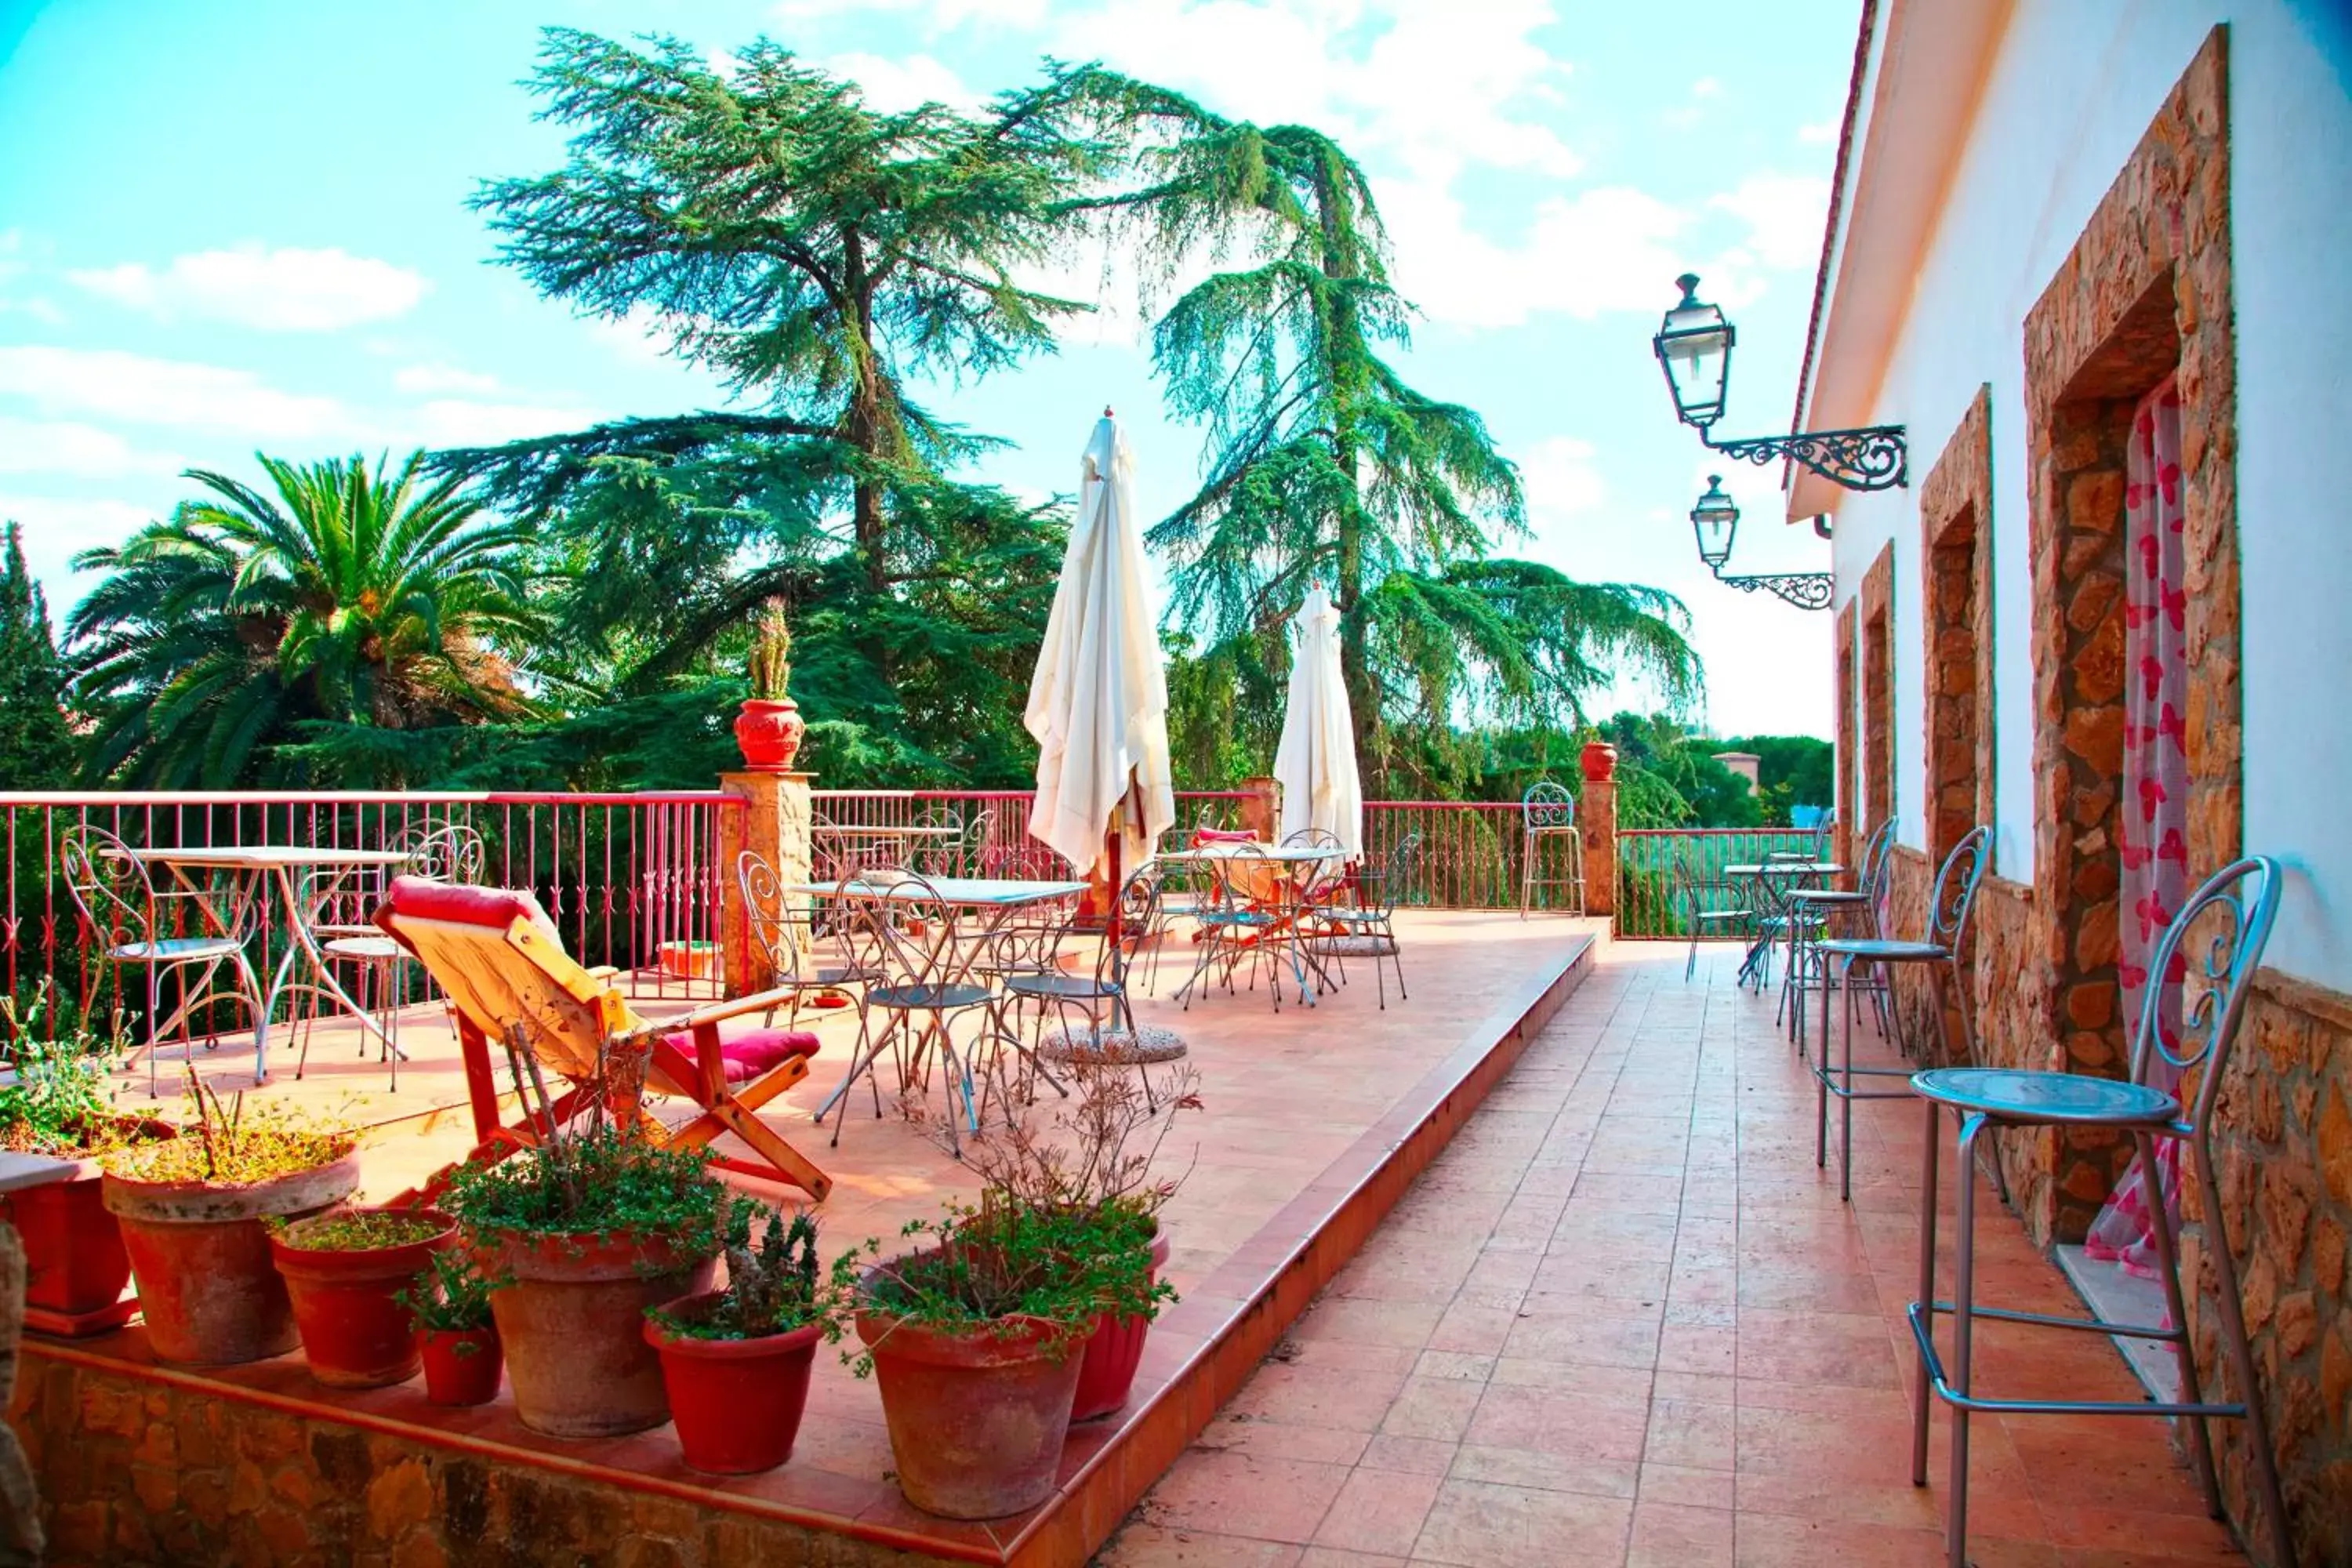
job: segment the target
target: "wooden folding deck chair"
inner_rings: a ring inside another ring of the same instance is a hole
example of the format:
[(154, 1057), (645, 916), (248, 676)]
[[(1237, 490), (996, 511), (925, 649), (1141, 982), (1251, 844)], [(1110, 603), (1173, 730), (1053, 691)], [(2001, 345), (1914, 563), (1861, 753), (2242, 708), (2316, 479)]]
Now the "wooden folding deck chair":
[[(528, 1048), (541, 1073), (569, 1086), (551, 1104), (559, 1125), (589, 1108), (602, 1089), (599, 1073), (644, 1056), (644, 1088), (689, 1100), (701, 1108), (701, 1116), (665, 1135), (667, 1142), (703, 1146), (730, 1132), (750, 1147), (756, 1159), (713, 1158), (719, 1168), (796, 1186), (822, 1201), (831, 1179), (757, 1115), (758, 1108), (806, 1077), (818, 1039), (806, 1032), (761, 1028), (721, 1043), (721, 1021), (788, 1005), (790, 991), (768, 992), (702, 1006), (667, 1023), (651, 1024), (634, 1013), (608, 973), (586, 971), (565, 952), (559, 931), (530, 893), (400, 877), (372, 919), (417, 960), (446, 994), (456, 1016), (478, 1143), (466, 1163), (491, 1163), (540, 1142), (544, 1126), (530, 1116), (505, 1123), (491, 1041)], [(613, 1113), (625, 1121), (635, 1106), (613, 1105)], [(437, 1192), (446, 1171), (425, 1189)]]

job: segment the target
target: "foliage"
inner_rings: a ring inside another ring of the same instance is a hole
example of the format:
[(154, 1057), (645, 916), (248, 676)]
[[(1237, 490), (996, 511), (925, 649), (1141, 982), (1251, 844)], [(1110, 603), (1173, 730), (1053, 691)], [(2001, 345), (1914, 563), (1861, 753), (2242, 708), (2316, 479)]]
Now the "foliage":
[(740, 1340), (782, 1334), (813, 1325), (822, 1327), (830, 1340), (840, 1332), (835, 1293), (819, 1269), (816, 1225), (806, 1210), (795, 1211), (787, 1229), (781, 1209), (770, 1209), (762, 1239), (755, 1248), (750, 1234), (751, 1215), (759, 1205), (739, 1198), (730, 1215), (725, 1252), (729, 1287), (701, 1312), (686, 1316), (660, 1307), (647, 1309), (647, 1317), (675, 1335), (695, 1339)]
[[(1151, 1318), (1176, 1295), (1171, 1286), (1153, 1278), (1150, 1253), (1159, 1211), (1181, 1182), (1153, 1173), (1155, 1160), (1178, 1114), (1199, 1107), (1196, 1074), (1185, 1069), (1155, 1107), (1126, 1070), (1082, 1066), (1075, 1069), (1073, 1100), (1043, 1132), (1018, 1122), (965, 1144), (965, 1159), (983, 1184), (976, 1204), (949, 1203), (938, 1218), (908, 1221), (900, 1237), (918, 1245), (887, 1260), (877, 1238), (835, 1260), (834, 1283), (864, 1310), (890, 1322), (952, 1332), (1012, 1336), (1046, 1328), (1046, 1342), (1063, 1354), (1103, 1316)], [(861, 1377), (872, 1370), (869, 1352), (847, 1356)]]
[[(129, 785), (214, 788), (261, 780), (302, 782), (278, 755), (306, 721), (386, 733), (523, 715), (531, 710), (508, 655), (538, 623), (519, 569), (520, 531), (488, 522), (454, 479), (427, 484), (420, 452), (394, 471), (355, 457), (302, 466), (258, 455), (267, 490), (217, 472), (192, 468), (186, 475), (208, 491), (118, 545), (81, 552), (76, 568), (106, 574), (68, 619), (79, 663), (74, 696), (96, 721), (84, 766), (92, 777)], [(394, 746), (366, 752), (368, 770), (335, 769), (333, 782), (400, 787), (412, 778)]]
[(45, 980), (35, 993), (31, 1005), (20, 1013), (14, 997), (0, 996), (0, 1020), (12, 1042), (8, 1051), (9, 1081), (0, 1085), (0, 1147), (14, 1152), (63, 1156), (97, 1154), (143, 1138), (139, 1121), (117, 1112), (106, 1079), (121, 1039), (98, 1037), (80, 1028), (60, 1035), (53, 1012), (54, 987)]
[(1215, 273), (1181, 296), (1155, 325), (1153, 356), (1173, 412), (1205, 427), (1204, 486), (1149, 535), (1174, 561), (1172, 618), (1208, 637), (1212, 660), (1234, 667), (1284, 651), (1278, 629), (1310, 584), (1328, 580), (1340, 617), (1341, 662), (1364, 772), (1374, 788), (1427, 787), (1399, 736), (1444, 737), (1461, 715), (1582, 720), (1582, 702), (1626, 668), (1654, 679), (1672, 701), (1696, 695), (1700, 674), (1679, 602), (1654, 588), (1576, 583), (1539, 563), (1488, 558), (1492, 536), (1524, 531), (1521, 484), (1475, 412), (1411, 387), (1382, 351), (1405, 344), (1411, 308), (1389, 281), (1387, 233), (1362, 171), (1335, 142), (1310, 128), (1230, 121), (1178, 95), (1096, 68), (1074, 73), (1071, 84), (1145, 176), (1138, 189), (1097, 204), (1165, 277), (1201, 252), (1242, 251), (1243, 268)]
[(447, 1223), (440, 1217), (411, 1210), (347, 1209), (299, 1220), (276, 1227), (284, 1245), (294, 1250), (352, 1252), (383, 1250), (427, 1241), (446, 1232)]
[[(485, 1328), (493, 1321), (489, 1300), (494, 1283), (482, 1273), (462, 1248), (453, 1247), (434, 1253), (429, 1268), (394, 1297), (408, 1310), (417, 1331), (467, 1331)], [(459, 1346), (458, 1354), (469, 1353), (471, 1347)]]
[(1787, 825), (1790, 806), (1828, 806), (1836, 799), (1833, 777), (1833, 748), (1829, 742), (1809, 735), (1752, 735), (1726, 740), (1718, 749), (1749, 752), (1759, 756), (1759, 787), (1768, 823)]
[(781, 597), (771, 597), (754, 620), (746, 672), (751, 699), (779, 702), (788, 698), (791, 636), (784, 603)]
[(65, 672), (52, 635), (45, 596), (27, 567), (23, 550), (21, 526), (12, 521), (5, 525), (5, 556), (0, 556), (0, 790), (37, 790), (61, 788), (71, 783), (77, 767), (77, 745), (60, 700), (66, 686)]
[(216, 1186), (250, 1185), (320, 1168), (348, 1156), (357, 1144), (352, 1133), (314, 1128), (282, 1104), (268, 1106), (247, 1117), (242, 1090), (225, 1108), (217, 1093), (205, 1087), (191, 1068), (186, 1080), (195, 1116), (173, 1139), (110, 1152), (103, 1159), (109, 1173), (127, 1179), (151, 1183), (198, 1183)]
[(494, 1164), (461, 1166), (443, 1198), (443, 1206), (472, 1233), (499, 1230), (568, 1237), (653, 1233), (693, 1256), (715, 1253), (720, 1243), (727, 1203), (725, 1187), (707, 1172), (707, 1150), (654, 1144), (637, 1131), (602, 1122), (586, 1130), (564, 1132)]

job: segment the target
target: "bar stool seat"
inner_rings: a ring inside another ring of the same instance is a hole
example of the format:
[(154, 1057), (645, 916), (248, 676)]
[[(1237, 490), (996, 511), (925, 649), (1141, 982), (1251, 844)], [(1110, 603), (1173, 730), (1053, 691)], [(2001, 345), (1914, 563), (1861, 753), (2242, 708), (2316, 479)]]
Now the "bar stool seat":
[(2182, 1107), (2177, 1098), (2146, 1085), (2053, 1071), (2000, 1068), (1937, 1068), (1915, 1074), (1910, 1081), (1916, 1095), (1958, 1111), (1983, 1115), (2000, 1121), (2116, 1125), (2160, 1125), (2179, 1120)]
[(1870, 962), (1919, 962), (1951, 958), (1951, 949), (1935, 942), (1873, 938), (1823, 938), (1811, 944), (1822, 955)]

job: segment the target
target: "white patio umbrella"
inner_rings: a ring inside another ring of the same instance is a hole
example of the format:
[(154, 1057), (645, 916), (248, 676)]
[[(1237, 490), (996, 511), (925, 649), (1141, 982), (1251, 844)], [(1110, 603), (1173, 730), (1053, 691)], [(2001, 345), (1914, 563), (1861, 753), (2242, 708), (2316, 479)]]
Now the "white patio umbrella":
[(1041, 747), (1029, 830), (1084, 874), (1102, 858), (1108, 834), (1117, 831), (1122, 866), (1139, 866), (1175, 818), (1166, 717), (1168, 700), (1155, 615), (1146, 595), (1141, 533), (1134, 497), (1132, 451), (1108, 408), (1084, 454), (1077, 511), (1024, 720)]
[(1351, 859), (1361, 854), (1361, 789), (1349, 700), (1341, 672), (1339, 614), (1324, 588), (1311, 587), (1294, 623), (1294, 651), (1284, 726), (1273, 773), (1282, 786), (1280, 826), (1283, 837), (1307, 827), (1333, 833)]

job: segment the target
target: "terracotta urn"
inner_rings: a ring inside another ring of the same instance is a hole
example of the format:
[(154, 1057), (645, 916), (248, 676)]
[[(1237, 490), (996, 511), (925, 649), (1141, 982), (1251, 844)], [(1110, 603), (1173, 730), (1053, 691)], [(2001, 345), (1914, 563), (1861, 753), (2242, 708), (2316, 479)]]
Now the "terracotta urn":
[(1589, 782), (1608, 782), (1613, 780), (1618, 752), (1613, 745), (1602, 741), (1584, 744), (1580, 753), (1580, 765), (1583, 777)]
[(788, 698), (781, 700), (746, 699), (733, 727), (748, 771), (769, 773), (790, 772), (803, 741), (805, 726), (795, 702)]

